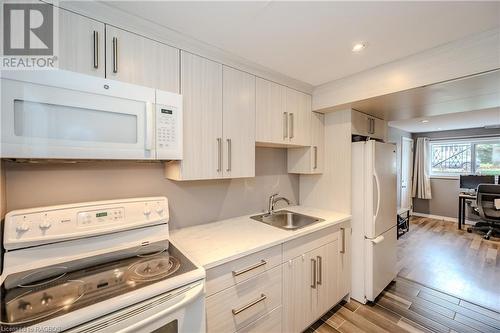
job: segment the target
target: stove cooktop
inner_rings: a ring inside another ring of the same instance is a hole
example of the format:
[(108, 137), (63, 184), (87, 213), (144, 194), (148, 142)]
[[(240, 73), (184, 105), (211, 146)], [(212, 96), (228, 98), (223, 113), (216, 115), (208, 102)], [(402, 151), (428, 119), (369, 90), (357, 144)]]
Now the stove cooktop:
[[(136, 291), (141, 288), (196, 269), (195, 265), (173, 246), (167, 242), (163, 244), (157, 244), (145, 247), (139, 251), (126, 251), (109, 256), (114, 259), (107, 262), (102, 258), (94, 260), (91, 258), (79, 260), (61, 265), (57, 265), (43, 269), (19, 273), (7, 277), (1, 287), (1, 304), (0, 321), (2, 326), (8, 326), (12, 329), (18, 327), (26, 327), (123, 294)], [(92, 265), (94, 261), (100, 263)]]

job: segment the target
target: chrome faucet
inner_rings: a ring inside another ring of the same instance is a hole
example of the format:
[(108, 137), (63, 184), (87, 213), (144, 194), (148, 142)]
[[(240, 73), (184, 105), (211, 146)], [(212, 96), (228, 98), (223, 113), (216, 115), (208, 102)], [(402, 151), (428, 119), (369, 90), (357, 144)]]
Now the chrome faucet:
[(277, 197), (278, 195), (278, 193), (274, 193), (276, 194), (272, 194), (269, 198), (268, 209), (268, 214), (271, 214), (271, 216), (274, 212), (275, 204), (280, 201), (285, 201), (289, 206), (291, 203), (291, 201), (284, 197)]

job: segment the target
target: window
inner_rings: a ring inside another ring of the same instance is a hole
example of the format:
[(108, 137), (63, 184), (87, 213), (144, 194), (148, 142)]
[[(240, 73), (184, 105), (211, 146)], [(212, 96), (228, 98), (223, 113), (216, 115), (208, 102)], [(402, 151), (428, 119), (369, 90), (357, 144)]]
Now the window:
[(430, 146), (430, 152), (431, 156), (430, 163), (431, 176), (456, 176), (462, 174), (472, 174), (495, 175), (500, 174), (500, 138), (488, 139), (467, 140), (445, 141), (431, 141)]

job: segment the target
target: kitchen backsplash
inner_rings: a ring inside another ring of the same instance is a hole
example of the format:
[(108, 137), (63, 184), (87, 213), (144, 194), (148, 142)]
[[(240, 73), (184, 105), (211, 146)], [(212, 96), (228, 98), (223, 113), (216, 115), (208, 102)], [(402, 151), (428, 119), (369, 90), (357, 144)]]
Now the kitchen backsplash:
[(169, 200), (171, 229), (179, 228), (262, 211), (266, 208), (269, 195), (277, 192), (297, 203), (299, 196), (299, 176), (287, 173), (286, 149), (266, 148), (256, 148), (256, 178), (178, 182), (165, 179), (163, 163), (139, 162), (117, 162), (109, 161), (70, 163), (58, 163), (46, 162), (39, 164), (4, 162), (2, 166), (5, 170), (6, 212), (16, 209), (76, 202), (146, 196), (167, 196)]

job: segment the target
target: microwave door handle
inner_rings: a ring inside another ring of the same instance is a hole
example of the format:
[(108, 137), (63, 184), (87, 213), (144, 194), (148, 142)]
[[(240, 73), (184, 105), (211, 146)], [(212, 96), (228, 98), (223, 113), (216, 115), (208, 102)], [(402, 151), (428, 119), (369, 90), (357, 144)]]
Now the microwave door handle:
[(153, 123), (153, 105), (151, 102), (147, 102), (146, 105), (146, 119), (145, 140), (145, 149), (149, 151), (151, 151), (153, 146), (153, 138), (154, 134)]

